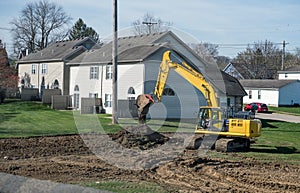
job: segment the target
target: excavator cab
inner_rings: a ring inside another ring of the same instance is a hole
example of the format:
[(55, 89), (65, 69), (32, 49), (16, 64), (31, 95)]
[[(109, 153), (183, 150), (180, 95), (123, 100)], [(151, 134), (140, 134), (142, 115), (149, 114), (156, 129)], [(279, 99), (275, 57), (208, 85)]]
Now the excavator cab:
[(198, 117), (198, 122), (196, 130), (202, 129), (214, 131), (222, 131), (226, 125), (226, 119), (224, 118), (224, 114), (223, 110), (219, 108), (205, 107), (200, 107)]

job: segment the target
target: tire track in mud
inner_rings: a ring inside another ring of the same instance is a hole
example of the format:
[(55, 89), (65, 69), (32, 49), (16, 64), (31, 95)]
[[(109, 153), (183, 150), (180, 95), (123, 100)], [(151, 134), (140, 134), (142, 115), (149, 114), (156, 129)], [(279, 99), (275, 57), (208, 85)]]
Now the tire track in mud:
[(300, 170), (296, 168), (293, 169), (286, 165), (281, 166), (278, 164), (265, 165), (261, 164), (250, 164), (244, 163), (244, 164), (232, 171), (227, 171), (230, 176), (236, 176), (236, 179), (231, 180), (232, 182), (238, 180), (240, 187), (244, 184), (249, 184), (253, 187), (257, 188), (264, 191), (275, 192), (297, 192), (300, 190), (300, 186), (298, 182)]
[(253, 163), (249, 164), (241, 162), (233, 163), (225, 161), (215, 162), (217, 160), (212, 160), (204, 158), (202, 159), (187, 159), (176, 162), (169, 163), (156, 169), (156, 171), (152, 176), (162, 183), (166, 183), (172, 186), (176, 186), (179, 188), (193, 191), (214, 192), (225, 192), (229, 191), (244, 192), (299, 192), (300, 188), (299, 181), (300, 177), (297, 175), (300, 171), (297, 167), (292, 169), (288, 172), (284, 172), (286, 169), (286, 165), (279, 168), (273, 165), (269, 166), (265, 166), (260, 163)]

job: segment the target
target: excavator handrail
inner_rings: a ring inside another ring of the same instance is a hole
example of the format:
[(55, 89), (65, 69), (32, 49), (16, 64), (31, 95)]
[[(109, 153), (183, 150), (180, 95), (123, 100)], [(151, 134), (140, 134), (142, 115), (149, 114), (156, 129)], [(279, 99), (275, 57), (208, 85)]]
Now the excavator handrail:
[(166, 84), (170, 69), (174, 69), (175, 73), (176, 72), (199, 90), (200, 90), (206, 99), (207, 103), (207, 106), (212, 107), (219, 107), (218, 102), (217, 95), (215, 90), (212, 85), (205, 78), (201, 73), (195, 70), (184, 61), (180, 64), (172, 61), (170, 58), (171, 51), (169, 50), (165, 52), (164, 52), (158, 75), (154, 93), (158, 101), (161, 101), (164, 89)]

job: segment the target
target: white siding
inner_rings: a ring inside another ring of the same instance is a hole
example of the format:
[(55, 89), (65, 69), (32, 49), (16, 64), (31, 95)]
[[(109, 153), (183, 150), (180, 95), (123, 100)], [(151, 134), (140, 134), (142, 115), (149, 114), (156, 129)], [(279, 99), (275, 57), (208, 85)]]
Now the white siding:
[(140, 63), (136, 64), (125, 64), (127, 65), (122, 64), (118, 66), (118, 99), (127, 99), (128, 97), (128, 88), (133, 87), (135, 91), (135, 99), (138, 95), (143, 93), (144, 85), (144, 64)]
[[(90, 66), (72, 66), (70, 69), (70, 94), (73, 95), (75, 86), (78, 85), (79, 89), (80, 98), (85, 98), (90, 96), (88, 95), (91, 93), (97, 93), (100, 98), (101, 96), (101, 76), (102, 66), (99, 66), (99, 79), (90, 79)], [(79, 108), (81, 103), (81, 99), (79, 101)], [(103, 99), (103, 95), (102, 93), (102, 97)]]
[[(246, 88), (245, 89), (248, 95), (243, 97), (243, 101), (244, 103), (259, 102), (264, 103), (270, 106), (278, 106), (279, 97), (279, 93), (278, 90), (266, 89), (262, 89), (252, 88), (254, 89)], [(253, 98), (249, 99), (249, 93), (250, 89), (252, 92), (252, 97)], [(261, 97), (262, 98), (258, 99), (259, 90), (260, 90), (261, 94)]]
[[(31, 84), (36, 88), (40, 88), (43, 76), (45, 80), (45, 88), (46, 86), (46, 89), (48, 84), (51, 89), (51, 86), (54, 82), (56, 78), (59, 82), (59, 88), (63, 91), (64, 89), (63, 84), (64, 86), (63, 73), (64, 63), (62, 62), (55, 62), (49, 63), (44, 62), (46, 63), (39, 63), (21, 64), (19, 66), (18, 73), (21, 82), (21, 79), (25, 73), (28, 73), (31, 79)], [(46, 64), (47, 66), (47, 73), (45, 74), (41, 74), (42, 64)], [(32, 74), (31, 72), (31, 68), (32, 64), (34, 64), (37, 66), (36, 70), (36, 74)]]
[[(18, 68), (19, 85), (19, 87), (21, 86), (21, 82), (20, 82), (22, 77), (26, 74), (24, 73), (28, 73), (30, 76), (31, 77), (32, 77), (31, 70), (31, 64), (21, 64), (23, 65), (19, 65)], [(31, 83), (34, 84), (32, 78), (31, 79)]]
[(288, 73), (279, 73), (278, 76), (279, 74), (278, 79), (281, 80), (285, 79), (288, 80), (286, 79), (293, 80), (298, 80), (296, 79), (300, 80), (300, 71), (299, 73), (295, 72), (294, 73), (290, 72)]
[[(106, 69), (107, 71), (106, 65), (103, 65), (103, 77), (102, 81), (103, 79), (102, 90), (102, 97), (101, 97), (103, 102), (104, 104), (105, 103), (105, 95), (107, 94), (111, 94), (112, 96), (112, 79), (106, 79)], [(103, 104), (105, 109), (106, 113), (111, 114), (112, 112), (112, 107), (107, 107)], [(99, 79), (99, 89), (101, 84), (100, 81), (101, 79)], [(99, 76), (99, 78), (101, 77), (101, 73)], [(102, 71), (100, 70), (99, 70), (100, 72)]]
[[(106, 65), (99, 65), (99, 79), (89, 79), (90, 71), (90, 67), (95, 65), (82, 65), (80, 66), (72, 66), (70, 69), (70, 92), (73, 96), (75, 86), (78, 85), (80, 92), (80, 98), (85, 97), (89, 97), (89, 93), (96, 93), (102, 98), (103, 104), (105, 101), (105, 94), (112, 94), (112, 79), (106, 79)], [(127, 99), (128, 95), (128, 89), (132, 87), (134, 88), (136, 97), (143, 92), (143, 84), (144, 64), (136, 64), (124, 65), (120, 64), (118, 67), (118, 99)], [(112, 113), (112, 107), (104, 107), (107, 113)], [(101, 83), (101, 77), (102, 79), (102, 86)]]

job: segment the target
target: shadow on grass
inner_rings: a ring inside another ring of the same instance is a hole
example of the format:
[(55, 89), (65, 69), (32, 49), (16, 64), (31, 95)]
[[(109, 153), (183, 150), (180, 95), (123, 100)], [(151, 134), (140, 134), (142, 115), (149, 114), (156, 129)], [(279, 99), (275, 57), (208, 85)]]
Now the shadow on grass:
[(285, 154), (300, 154), (300, 152), (294, 147), (286, 147), (278, 146), (272, 147), (264, 145), (262, 145), (258, 147), (264, 147), (262, 148), (251, 148), (251, 152), (268, 153)]
[(277, 120), (265, 119), (260, 119), (262, 123), (262, 128), (267, 128), (265, 127), (272, 128), (278, 128), (278, 127), (273, 125), (272, 123), (281, 123), (279, 122), (283, 123), (284, 121)]
[(13, 118), (15, 118), (17, 114), (21, 114), (20, 113), (10, 112), (6, 112), (4, 113), (0, 113), (0, 123), (7, 121), (8, 121)]

